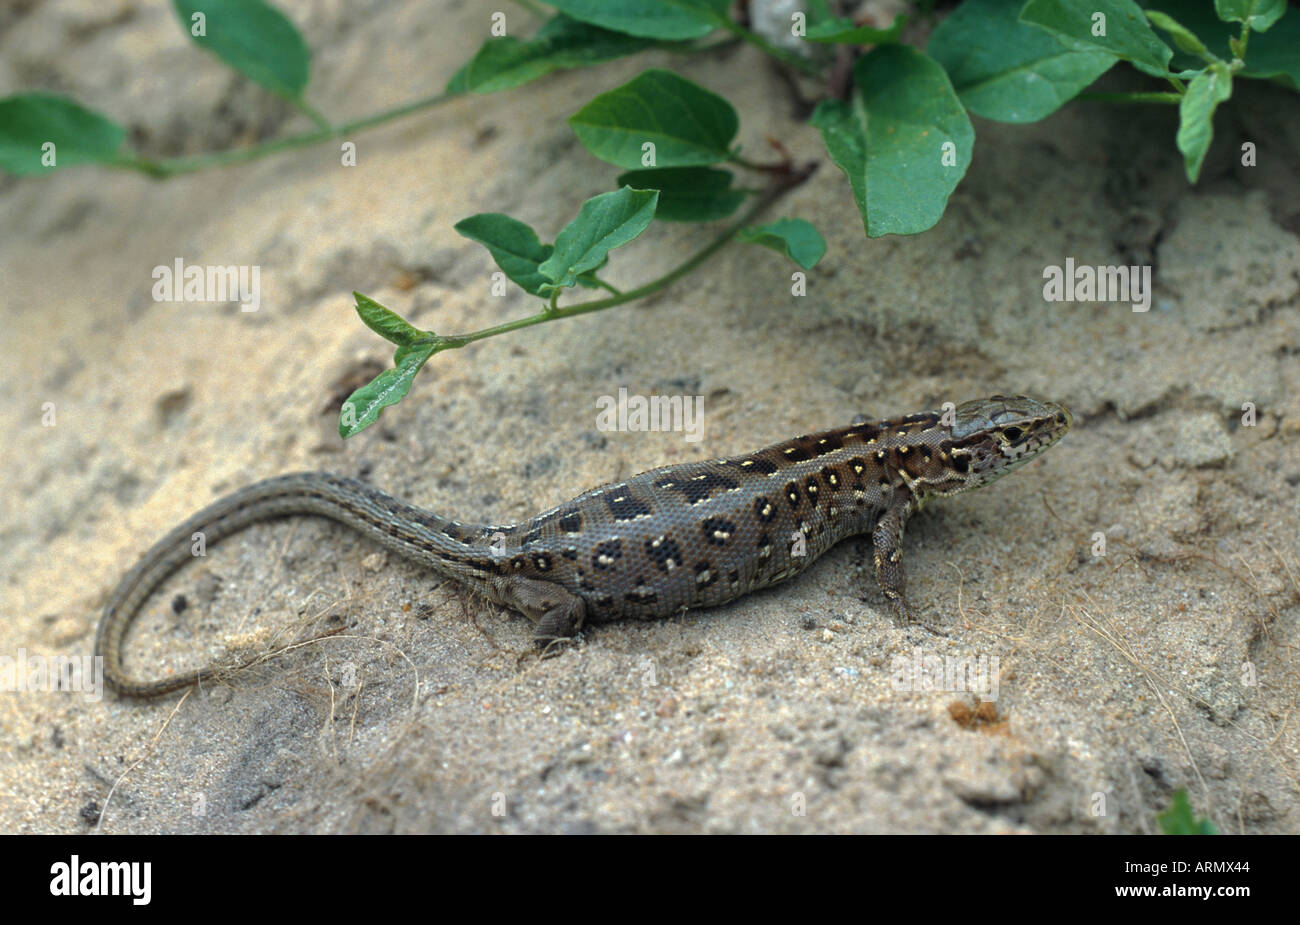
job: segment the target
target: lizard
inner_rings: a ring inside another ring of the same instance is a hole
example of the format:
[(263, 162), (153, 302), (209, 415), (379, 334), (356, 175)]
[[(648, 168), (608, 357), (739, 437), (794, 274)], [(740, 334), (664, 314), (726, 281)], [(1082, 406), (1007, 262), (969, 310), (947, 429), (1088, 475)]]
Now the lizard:
[(189, 558), (196, 533), (211, 544), (254, 523), (299, 513), (332, 518), (532, 619), (539, 642), (572, 637), (585, 626), (624, 618), (661, 619), (690, 609), (716, 606), (798, 575), (842, 538), (870, 533), (877, 582), (898, 621), (916, 620), (906, 597), (901, 543), (906, 519), (930, 500), (987, 484), (1042, 453), (1067, 433), (1074, 420), (1065, 406), (1022, 396), (996, 396), (934, 410), (872, 421), (860, 415), (848, 426), (795, 437), (743, 455), (660, 467), (588, 491), (525, 522), (501, 525), (460, 523), (403, 502), (360, 481), (323, 472), (296, 473), (259, 481), (213, 502), (165, 534), (122, 579), (107, 601), (96, 633), (95, 654), (103, 659), (105, 683), (119, 695), (149, 699), (216, 677), (213, 664), (151, 682), (133, 679), (122, 664), (125, 637), (146, 599)]

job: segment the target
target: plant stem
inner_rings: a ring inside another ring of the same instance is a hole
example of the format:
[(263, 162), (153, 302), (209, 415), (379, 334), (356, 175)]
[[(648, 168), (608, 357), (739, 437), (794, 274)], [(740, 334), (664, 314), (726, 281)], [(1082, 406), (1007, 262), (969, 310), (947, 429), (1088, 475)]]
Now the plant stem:
[[(136, 170), (158, 178), (164, 178), (193, 171), (242, 163), (283, 151), (309, 146), (331, 138), (352, 134), (441, 104), (465, 94), (453, 92), (441, 93), (405, 104), (336, 126), (330, 126), (326, 121), (320, 129), (249, 147), (195, 156), (158, 161), (145, 158), (126, 157), (114, 165)], [(304, 103), (298, 107), (310, 115), (315, 112)], [(317, 114), (312, 116), (319, 124), (325, 121)]]
[(550, 303), (538, 313), (473, 332), (446, 336), (447, 348), (455, 347), (538, 324), (608, 309), (649, 295), (666, 288), (696, 269), (729, 243), (741, 229), (752, 222), (788, 192), (806, 181), (818, 167), (815, 162), (799, 170), (789, 172), (787, 176), (772, 185), (757, 202), (706, 246), (663, 276), (636, 288), (603, 299), (562, 307), (555, 307), (555, 293)]
[(328, 132), (333, 129), (328, 119), (321, 113), (300, 97), (294, 97), (287, 99), (291, 104), (315, 123), (321, 131)]
[(680, 54), (713, 53), (739, 45), (742, 40), (733, 34), (725, 38), (708, 42), (700, 42), (692, 44), (676, 41), (664, 41), (657, 43), (654, 47), (661, 51)]
[(1119, 103), (1181, 103), (1182, 94), (1166, 92), (1082, 92), (1075, 98), (1084, 101)]
[(1249, 23), (1242, 22), (1242, 30), (1235, 47), (1233, 50), (1235, 59), (1233, 63), (1242, 62), (1234, 68), (1234, 71), (1244, 67), (1248, 44), (1249, 37), (1251, 30)]
[(783, 174), (789, 171), (791, 165), (787, 162), (780, 162), (769, 164), (764, 164), (752, 161), (736, 153), (732, 153), (727, 160), (743, 168), (757, 172), (771, 174)]
[(763, 36), (746, 28), (728, 17), (722, 17), (718, 21), (721, 26), (770, 56), (794, 68), (807, 76), (816, 77), (821, 74), (821, 69), (807, 59), (776, 45)]
[(605, 281), (593, 276), (592, 278), (597, 285), (615, 296), (622, 295), (622, 291)]

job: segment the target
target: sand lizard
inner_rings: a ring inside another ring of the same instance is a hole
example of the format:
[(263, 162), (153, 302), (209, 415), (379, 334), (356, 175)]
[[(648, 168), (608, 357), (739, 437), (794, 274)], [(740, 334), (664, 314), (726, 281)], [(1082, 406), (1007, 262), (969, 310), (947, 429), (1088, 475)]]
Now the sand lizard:
[(591, 490), (524, 523), (499, 526), (456, 522), (404, 503), (359, 481), (324, 473), (300, 473), (263, 480), (224, 497), (182, 522), (154, 545), (118, 585), (105, 606), (95, 644), (107, 684), (121, 695), (152, 698), (214, 676), (211, 665), (158, 681), (135, 681), (121, 663), (124, 638), (139, 609), (154, 590), (190, 557), (193, 534), (202, 533), (209, 544), (254, 523), (291, 514), (316, 514), (340, 521), (406, 557), (429, 566), (530, 617), (541, 640), (572, 636), (586, 624), (625, 618), (661, 618), (692, 608), (715, 606), (797, 575), (840, 539), (869, 532), (878, 583), (899, 619), (913, 618), (905, 596), (901, 541), (906, 518), (932, 497), (952, 494), (990, 482), (1041, 453), (1068, 432), (1073, 420), (1065, 406), (1021, 397), (995, 396), (958, 405), (947, 413), (925, 412), (877, 421), (857, 419), (850, 426), (798, 437), (740, 456), (666, 466)]

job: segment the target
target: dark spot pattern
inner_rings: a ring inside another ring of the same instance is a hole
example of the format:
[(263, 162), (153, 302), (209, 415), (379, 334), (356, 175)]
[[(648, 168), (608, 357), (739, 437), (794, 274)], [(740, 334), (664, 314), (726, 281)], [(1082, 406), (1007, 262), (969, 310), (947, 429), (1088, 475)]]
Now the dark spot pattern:
[(576, 511), (572, 511), (561, 518), (558, 525), (559, 529), (567, 533), (576, 533), (581, 531), (582, 527), (582, 516), (580, 512)]
[(631, 603), (641, 605), (649, 605), (657, 602), (657, 593), (651, 589), (642, 587), (638, 587), (633, 590), (625, 594), (625, 600)]
[(722, 546), (727, 544), (736, 533), (736, 524), (722, 517), (712, 516), (701, 522), (701, 531), (705, 540), (712, 545)]
[(754, 457), (740, 462), (740, 468), (749, 471), (755, 471), (765, 475), (771, 475), (779, 470), (779, 466), (762, 457)]
[(652, 514), (650, 506), (643, 501), (633, 496), (626, 486), (621, 486), (604, 493), (603, 498), (615, 521), (629, 521)]
[(674, 490), (682, 494), (688, 504), (693, 505), (708, 500), (719, 492), (734, 490), (739, 487), (739, 483), (732, 478), (714, 473), (701, 473), (694, 476), (679, 477), (659, 483), (656, 487)]
[(776, 511), (775, 507), (768, 498), (760, 496), (755, 500), (754, 507), (755, 516), (762, 522), (770, 522), (776, 517)]
[(622, 555), (622, 544), (619, 538), (600, 542), (593, 551), (592, 562), (594, 568), (603, 570), (613, 568), (618, 560)]
[(682, 565), (682, 554), (679, 544), (670, 537), (663, 536), (645, 541), (645, 552), (658, 568), (665, 573), (669, 573)]

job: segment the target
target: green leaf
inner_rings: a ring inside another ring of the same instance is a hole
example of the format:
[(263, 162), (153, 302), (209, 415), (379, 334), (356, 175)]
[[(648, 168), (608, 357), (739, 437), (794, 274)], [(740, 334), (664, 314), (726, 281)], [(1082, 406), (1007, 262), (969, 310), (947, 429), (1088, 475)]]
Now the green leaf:
[(825, 241), (813, 225), (804, 220), (783, 218), (769, 223), (742, 229), (737, 234), (737, 240), (760, 245), (784, 254), (806, 270), (813, 269), (827, 250)]
[(652, 222), (659, 194), (656, 190), (644, 191), (625, 187), (619, 190), (595, 196), (584, 203), (577, 217), (562, 229), (557, 236), (553, 254), (539, 266), (540, 272), (555, 285), (549, 288), (569, 287), (575, 285), (578, 276), (594, 269), (605, 260), (610, 250), (625, 245), (638, 236)]
[[(1292, 90), (1300, 90), (1300, 15), (1283, 16), (1269, 31), (1251, 36), (1244, 68), (1235, 76), (1274, 80)], [(1238, 35), (1239, 28), (1218, 19), (1209, 3), (1190, 4), (1170, 2), (1149, 3), (1149, 8), (1176, 13), (1183, 24), (1202, 39), (1212, 53), (1226, 60), (1235, 57), (1228, 43)], [(1201, 62), (1180, 52), (1173, 61), (1175, 68), (1194, 67), (1199, 72), (1203, 66)]]
[[(274, 93), (294, 99), (300, 98), (309, 78), (310, 53), (297, 29), (282, 13), (262, 0), (173, 0), (173, 5), (183, 28), (196, 44), (214, 54), (228, 65)], [(195, 14), (202, 14), (205, 35), (195, 35)]]
[(1300, 90), (1300, 15), (1293, 15), (1285, 18), (1272, 29), (1251, 39), (1247, 53), (1245, 68), (1239, 72), (1240, 76), (1263, 79), (1274, 79), (1293, 90)]
[(398, 315), (375, 301), (360, 293), (353, 291), (356, 302), (356, 310), (364, 323), (372, 330), (391, 342), (400, 346), (409, 346), (427, 337), (428, 333), (415, 328)]
[(1157, 815), (1157, 821), (1163, 833), (1167, 835), (1219, 835), (1218, 829), (1207, 819), (1197, 819), (1184, 788), (1179, 788), (1175, 791), (1170, 808), (1163, 813)]
[(1019, 21), (1019, 12), (1025, 0), (966, 0), (937, 27), (931, 37), (926, 51), (945, 68), (960, 99), (969, 111), (988, 119), (1013, 123), (1033, 122), (1046, 117), (1084, 89), (1116, 62), (1112, 54), (1096, 51), (1082, 51), (1068, 47), (1043, 30)]
[(1221, 20), (1232, 22), (1247, 23), (1252, 30), (1263, 33), (1279, 20), (1286, 11), (1286, 0), (1215, 0), (1216, 13)]
[(896, 42), (907, 21), (907, 17), (901, 14), (896, 16), (892, 24), (885, 29), (856, 25), (853, 20), (845, 18), (835, 18), (825, 19), (808, 28), (803, 38), (807, 41), (822, 43), (851, 44), (856, 45)]
[(1231, 73), (1225, 64), (1216, 62), (1191, 81), (1180, 103), (1180, 122), (1177, 134), (1177, 146), (1184, 156), (1186, 173), (1190, 183), (1196, 182), (1212, 139), (1212, 122), (1214, 112), (1218, 104), (1228, 99), (1231, 94)]
[(656, 39), (677, 40), (699, 38), (714, 30), (727, 16), (730, 0), (590, 0), (549, 0), (550, 5), (576, 19), (611, 30), (637, 36)]
[[(597, 158), (626, 169), (707, 165), (727, 159), (739, 122), (735, 110), (724, 98), (666, 70), (649, 69), (619, 87), (595, 97), (568, 120), (581, 143)], [(654, 144), (654, 163), (643, 163), (646, 142)]]
[(745, 199), (745, 193), (730, 188), (734, 177), (729, 171), (708, 167), (684, 167), (641, 170), (623, 173), (617, 179), (617, 185), (635, 188), (659, 190), (660, 194), (655, 214), (656, 219), (670, 221), (714, 221), (732, 215)]
[[(1143, 72), (1160, 77), (1166, 76), (1172, 52), (1151, 28), (1141, 8), (1132, 0), (1091, 0), (1087, 3), (1080, 3), (1075, 0), (1030, 0), (1021, 12), (1020, 20), (1045, 29), (1069, 47), (1084, 51), (1100, 51), (1128, 61)], [(1100, 30), (1104, 23), (1104, 35), (1095, 35), (1093, 30)]]
[(487, 39), (472, 59), (455, 74), (447, 86), (447, 92), (489, 93), (522, 85), (554, 71), (588, 66), (639, 52), (653, 45), (651, 41), (587, 24), (561, 14), (546, 22), (531, 40), (521, 41), (509, 35)]
[[(850, 103), (831, 100), (820, 103), (811, 120), (820, 131), (829, 154), (848, 178), (868, 236), (917, 233), (933, 226), (942, 216), (948, 198), (970, 164), (974, 130), (941, 65), (910, 46), (888, 44), (877, 47), (854, 64), (856, 90)], [(945, 153), (954, 158), (953, 166), (944, 166)]]
[[(112, 163), (121, 159), (120, 150), (126, 131), (115, 122), (65, 96), (43, 93), (24, 93), (0, 99), (0, 168), (16, 175), (30, 175), (84, 163)], [(42, 165), (43, 147), (47, 142), (53, 143), (54, 165)]]
[(394, 358), (395, 368), (383, 371), (369, 383), (353, 392), (343, 404), (338, 431), (342, 438), (347, 439), (375, 423), (383, 409), (400, 401), (409, 391), (413, 379), (431, 355), (444, 347), (444, 343), (434, 335), (428, 334), (426, 339), (397, 348)]
[(525, 223), (501, 213), (480, 213), (461, 220), (454, 225), (454, 229), (463, 236), (485, 246), (500, 269), (514, 282), (531, 294), (540, 295), (547, 278), (539, 270), (539, 265), (550, 257), (553, 249), (551, 245), (541, 243), (535, 231)]
[(1194, 55), (1204, 61), (1211, 62), (1216, 60), (1202, 41), (1194, 34), (1171, 17), (1161, 11), (1147, 10), (1146, 16), (1153, 25), (1169, 33), (1177, 48), (1185, 53)]

